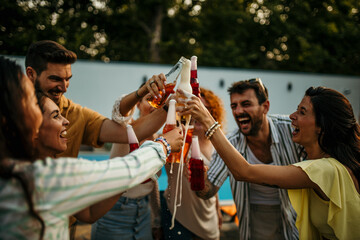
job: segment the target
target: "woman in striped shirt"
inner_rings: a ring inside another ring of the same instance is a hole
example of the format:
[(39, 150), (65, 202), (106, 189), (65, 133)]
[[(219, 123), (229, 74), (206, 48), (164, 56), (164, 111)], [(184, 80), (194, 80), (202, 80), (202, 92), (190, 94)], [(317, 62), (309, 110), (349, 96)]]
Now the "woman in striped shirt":
[[(181, 129), (176, 129), (164, 135), (163, 139), (145, 142), (140, 149), (124, 157), (115, 158), (110, 161), (94, 162), (82, 159), (64, 158), (57, 159), (47, 158), (43, 160), (36, 160), (37, 156), (34, 146), (35, 140), (38, 136), (43, 117), (37, 103), (33, 85), (23, 74), (20, 66), (4, 57), (0, 57), (0, 87), (2, 92), (0, 96), (0, 233), (1, 239), (68, 239), (68, 217), (81, 210), (97, 202), (115, 195), (137, 185), (157, 172), (165, 164), (166, 155), (170, 153), (170, 148), (174, 151), (180, 150), (182, 142)], [(59, 136), (64, 137), (63, 130)]]

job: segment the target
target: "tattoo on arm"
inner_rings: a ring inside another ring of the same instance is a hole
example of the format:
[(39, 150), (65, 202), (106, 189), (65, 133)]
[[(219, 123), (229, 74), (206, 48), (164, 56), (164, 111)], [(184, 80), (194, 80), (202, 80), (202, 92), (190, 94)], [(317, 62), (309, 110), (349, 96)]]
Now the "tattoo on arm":
[(203, 190), (199, 191), (196, 192), (196, 195), (201, 198), (206, 200), (214, 196), (217, 192), (219, 188), (214, 185), (206, 178), (205, 181), (205, 186)]

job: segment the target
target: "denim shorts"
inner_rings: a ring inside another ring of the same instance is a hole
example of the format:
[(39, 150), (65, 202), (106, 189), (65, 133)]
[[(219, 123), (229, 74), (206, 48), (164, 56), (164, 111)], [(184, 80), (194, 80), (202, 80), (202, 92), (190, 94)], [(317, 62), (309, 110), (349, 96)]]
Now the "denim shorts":
[(92, 226), (91, 235), (91, 239), (94, 240), (98, 239), (99, 240), (107, 239), (112, 240), (118, 239), (125, 240), (131, 240), (135, 239), (148, 240), (152, 240), (151, 218), (151, 214), (148, 197), (147, 196), (142, 198), (133, 199), (125, 197), (120, 197), (116, 204), (114, 205), (112, 209), (96, 222)]

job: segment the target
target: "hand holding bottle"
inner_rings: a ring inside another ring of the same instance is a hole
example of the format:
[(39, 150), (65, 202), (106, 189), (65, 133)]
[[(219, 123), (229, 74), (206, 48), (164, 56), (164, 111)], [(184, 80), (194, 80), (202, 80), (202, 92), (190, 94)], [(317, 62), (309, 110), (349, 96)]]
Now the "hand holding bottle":
[(207, 109), (201, 101), (201, 99), (193, 95), (190, 96), (186, 93), (180, 89), (178, 89), (177, 92), (176, 97), (176, 101), (179, 103), (183, 103), (181, 104), (185, 106), (181, 108), (177, 108), (178, 113), (180, 116), (185, 115), (189, 115), (189, 114), (196, 120), (202, 124), (205, 128), (206, 129), (214, 123), (215, 121), (208, 110)]
[(183, 142), (183, 132), (181, 128), (177, 127), (172, 130), (168, 132), (167, 132), (162, 135), (170, 145), (171, 147), (171, 152), (178, 152), (181, 150)]
[(155, 98), (156, 99), (161, 98), (161, 92), (164, 92), (165, 90), (166, 78), (164, 74), (162, 73), (158, 74), (160, 75), (154, 75), (149, 79), (147, 81), (137, 92), (137, 93), (139, 97), (143, 97), (147, 94), (150, 93), (151, 97)]

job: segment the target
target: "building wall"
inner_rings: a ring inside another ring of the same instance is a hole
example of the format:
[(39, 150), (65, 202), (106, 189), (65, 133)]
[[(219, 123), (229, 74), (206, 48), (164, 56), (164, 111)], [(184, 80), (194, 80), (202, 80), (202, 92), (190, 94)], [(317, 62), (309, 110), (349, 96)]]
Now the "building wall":
[[(270, 113), (289, 114), (296, 110), (297, 106), (300, 102), (307, 88), (311, 86), (326, 86), (337, 90), (343, 93), (349, 99), (352, 104), (355, 114), (359, 121), (360, 115), (360, 77), (292, 72), (288, 72), (218, 68), (202, 67), (200, 58), (198, 64), (198, 76), (200, 85), (213, 91), (223, 99), (227, 115), (227, 132), (237, 128), (231, 112), (229, 97), (227, 91), (228, 87), (234, 82), (251, 78), (260, 77), (269, 91), (270, 107)], [(113, 104), (117, 97), (131, 92), (137, 89), (144, 80), (155, 74), (163, 73), (167, 73), (173, 65), (126, 63), (121, 62), (107, 63), (92, 61), (78, 60), (72, 67), (73, 76), (70, 81), (70, 86), (68, 91), (65, 95), (77, 103), (95, 110), (104, 115), (110, 118)], [(15, 59), (24, 66), (24, 57), (16, 57)]]

